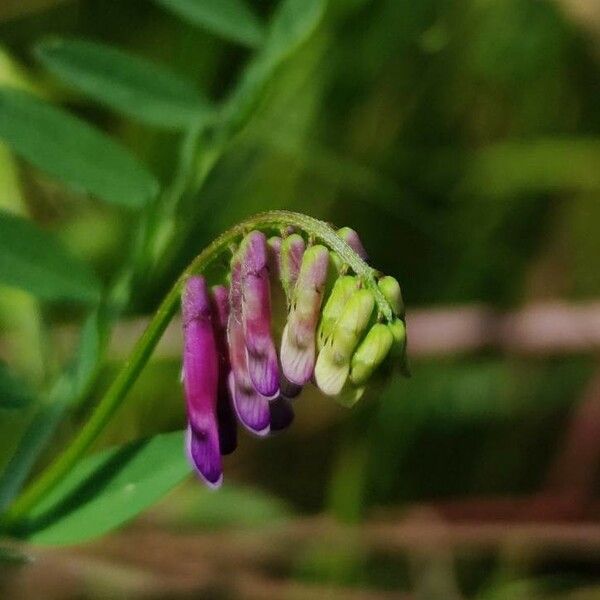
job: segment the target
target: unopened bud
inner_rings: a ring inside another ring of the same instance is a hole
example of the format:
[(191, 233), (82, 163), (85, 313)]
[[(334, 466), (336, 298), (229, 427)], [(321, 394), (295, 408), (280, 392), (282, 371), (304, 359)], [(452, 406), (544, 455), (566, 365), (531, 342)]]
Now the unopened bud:
[(390, 276), (385, 276), (378, 280), (378, 286), (380, 290), (392, 309), (394, 315), (403, 318), (405, 310), (400, 286), (397, 280)]
[(319, 350), (324, 346), (326, 341), (331, 334), (348, 300), (359, 288), (359, 281), (357, 277), (353, 276), (341, 276), (336, 281), (329, 297), (323, 309), (318, 332), (318, 346)]
[(316, 245), (308, 249), (304, 254), (301, 267), (294, 292), (287, 323), (283, 333), (280, 357), (283, 372), (289, 381), (301, 386), (310, 380), (315, 363), (316, 345), (316, 329), (326, 282), (329, 262), (329, 252), (324, 246)]
[(315, 380), (319, 388), (327, 395), (338, 395), (343, 387), (349, 374), (352, 355), (370, 321), (375, 303), (371, 292), (367, 290), (358, 290), (347, 302), (340, 316), (328, 341), (319, 354), (315, 367)]
[(338, 236), (344, 240), (356, 253), (360, 258), (364, 260), (368, 260), (368, 256), (366, 251), (363, 245), (357, 232), (349, 227), (343, 227), (336, 232)]
[(389, 351), (394, 341), (392, 334), (388, 327), (382, 323), (376, 323), (369, 331), (366, 336), (357, 349), (352, 358), (351, 364), (350, 379), (353, 384), (358, 385), (365, 383), (371, 376), (376, 368), (383, 362)]

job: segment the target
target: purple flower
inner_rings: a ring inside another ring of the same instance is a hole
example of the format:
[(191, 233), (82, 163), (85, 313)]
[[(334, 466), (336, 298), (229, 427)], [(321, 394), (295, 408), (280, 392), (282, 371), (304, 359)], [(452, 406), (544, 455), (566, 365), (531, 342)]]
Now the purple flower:
[(193, 465), (210, 486), (218, 487), (222, 480), (222, 467), (216, 416), (219, 368), (219, 362), (214, 332), (210, 297), (204, 277), (192, 277), (187, 280), (182, 302), (184, 338), (183, 375), (188, 419), (187, 448), (188, 454)]
[(242, 265), (237, 255), (232, 262), (230, 297), (230, 314), (228, 319), (227, 336), (231, 369), (228, 379), (228, 385), (236, 414), (241, 423), (250, 431), (261, 436), (268, 434), (270, 427), (269, 404), (268, 400), (256, 390), (249, 373), (248, 366), (248, 356), (242, 320)]
[(263, 233), (253, 230), (243, 241), (239, 251), (241, 263), (242, 321), (248, 360), (248, 372), (256, 390), (261, 394), (268, 397), (276, 397), (279, 392), (279, 372), (277, 355), (271, 332), (271, 313), (267, 242)]
[(316, 353), (316, 332), (327, 276), (329, 260), (329, 252), (324, 246), (316, 245), (308, 249), (304, 254), (294, 292), (287, 324), (283, 332), (281, 350), (281, 360), (283, 373), (290, 382), (297, 385), (303, 385), (311, 379), (314, 369)]
[[(402, 298), (398, 281), (382, 275), (376, 283), (369, 269), (352, 273), (349, 264), (343, 264), (339, 255), (322, 245), (306, 246), (305, 237), (290, 231), (267, 239), (263, 233), (253, 230), (242, 240), (231, 261), (230, 286), (218, 285), (209, 290), (203, 277), (189, 277), (182, 298), (184, 338), (183, 376), (188, 420), (187, 451), (192, 464), (209, 486), (218, 487), (222, 480), (222, 455), (232, 453), (237, 445), (237, 421), (254, 434), (262, 436), (288, 428), (294, 419), (294, 399), (311, 380), (324, 393), (349, 406), (363, 394), (368, 381), (380, 366), (395, 363), (406, 373), (406, 334)], [(367, 255), (355, 231), (345, 227), (337, 232), (363, 260)], [(273, 331), (281, 342), (279, 353), (274, 343)]]

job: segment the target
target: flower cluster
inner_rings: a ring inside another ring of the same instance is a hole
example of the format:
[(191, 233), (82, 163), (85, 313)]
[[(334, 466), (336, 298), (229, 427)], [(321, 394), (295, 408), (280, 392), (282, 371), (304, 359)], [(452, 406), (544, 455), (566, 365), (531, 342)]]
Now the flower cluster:
[[(298, 233), (287, 231), (280, 237), (267, 238), (261, 231), (250, 231), (233, 252), (228, 284), (209, 288), (203, 276), (192, 276), (187, 279), (182, 298), (184, 338), (183, 377), (188, 419), (187, 449), (191, 462), (209, 486), (218, 487), (222, 480), (222, 456), (233, 452), (237, 444), (237, 421), (254, 434), (261, 436), (287, 428), (294, 418), (292, 401), (310, 381), (315, 383), (322, 392), (350, 404), (358, 399), (375, 370), (383, 364), (404, 364), (406, 339), (403, 304), (399, 284), (393, 277), (381, 276), (369, 286), (360, 275), (352, 273), (339, 255), (322, 245), (309, 243)], [(348, 227), (336, 232), (363, 262), (368, 258), (356, 232)], [(386, 319), (381, 310), (382, 301), (388, 310)]]

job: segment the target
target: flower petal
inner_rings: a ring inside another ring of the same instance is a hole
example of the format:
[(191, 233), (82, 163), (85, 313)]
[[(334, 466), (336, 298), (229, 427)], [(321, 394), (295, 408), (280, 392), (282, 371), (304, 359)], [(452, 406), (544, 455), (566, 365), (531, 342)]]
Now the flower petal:
[(240, 255), (242, 263), (242, 318), (245, 341), (248, 357), (248, 372), (256, 390), (262, 395), (269, 397), (275, 397), (279, 391), (279, 370), (276, 350), (271, 333), (271, 319), (270, 286), (268, 268), (268, 256), (266, 239), (263, 233), (254, 231), (247, 235), (244, 239), (240, 248)]
[(182, 300), (184, 336), (183, 379), (189, 428), (188, 452), (194, 465), (202, 477), (211, 485), (218, 485), (222, 472), (217, 429), (216, 410), (218, 386), (218, 357), (213, 325), (213, 314), (209, 292), (203, 277), (192, 277), (187, 280)]
[(252, 433), (259, 436), (266, 436), (270, 431), (270, 415), (269, 400), (256, 391), (248, 378), (246, 385), (242, 384), (234, 378), (233, 372), (229, 380), (230, 389), (234, 400), (234, 408), (237, 416), (242, 425)]
[(349, 227), (343, 227), (336, 232), (338, 236), (342, 238), (358, 255), (362, 260), (368, 261), (368, 256), (366, 251), (363, 245), (357, 232)]
[(292, 384), (303, 385), (311, 379), (315, 363), (316, 349), (316, 329), (327, 277), (329, 261), (329, 252), (324, 246), (316, 245), (308, 249), (304, 254), (300, 271), (295, 288), (288, 320), (282, 336), (281, 353), (281, 362), (284, 375)]
[(218, 434), (215, 427), (210, 427), (200, 432), (190, 425), (187, 430), (186, 439), (186, 446), (187, 454), (191, 464), (197, 471), (209, 487), (216, 488), (220, 487), (223, 477), (221, 455), (219, 449), (219, 443)]
[(242, 321), (241, 290), (241, 264), (236, 256), (232, 262), (230, 297), (231, 312), (228, 319), (227, 334), (231, 370), (228, 380), (228, 386), (232, 399), (235, 412), (240, 422), (250, 431), (258, 435), (266, 435), (270, 429), (270, 420), (268, 400), (256, 391), (248, 371), (248, 358)]

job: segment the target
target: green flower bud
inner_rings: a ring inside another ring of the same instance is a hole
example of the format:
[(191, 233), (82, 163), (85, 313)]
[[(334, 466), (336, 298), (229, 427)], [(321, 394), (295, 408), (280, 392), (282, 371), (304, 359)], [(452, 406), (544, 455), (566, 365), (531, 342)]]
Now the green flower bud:
[(404, 317), (405, 310), (400, 286), (397, 280), (390, 276), (385, 276), (378, 280), (378, 286), (383, 295), (391, 307), (394, 314), (402, 318)]
[(388, 326), (382, 323), (377, 323), (370, 329), (365, 338), (361, 343), (352, 358), (351, 363), (350, 379), (353, 384), (358, 385), (365, 383), (371, 376), (376, 368), (382, 363), (390, 350), (394, 341), (393, 335)]
[(352, 355), (370, 321), (375, 304), (374, 299), (370, 291), (362, 289), (355, 292), (346, 304), (330, 337), (318, 356), (314, 372), (315, 380), (319, 388), (327, 395), (337, 395), (342, 389), (349, 374)]
[(318, 332), (318, 350), (322, 348), (331, 334), (348, 300), (359, 288), (360, 282), (355, 276), (341, 276), (336, 281), (329, 297), (323, 309)]

